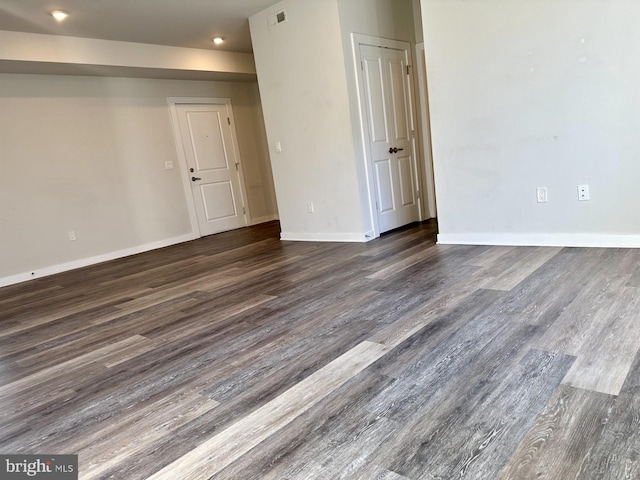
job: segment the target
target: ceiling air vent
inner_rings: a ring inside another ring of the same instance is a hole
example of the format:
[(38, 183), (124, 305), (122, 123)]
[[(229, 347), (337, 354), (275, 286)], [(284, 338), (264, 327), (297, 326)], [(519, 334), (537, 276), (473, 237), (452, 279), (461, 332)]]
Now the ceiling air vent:
[(268, 16), (268, 24), (270, 29), (275, 27), (282, 23), (283, 23), (287, 21), (287, 17), (286, 13), (283, 9), (282, 11), (276, 13)]

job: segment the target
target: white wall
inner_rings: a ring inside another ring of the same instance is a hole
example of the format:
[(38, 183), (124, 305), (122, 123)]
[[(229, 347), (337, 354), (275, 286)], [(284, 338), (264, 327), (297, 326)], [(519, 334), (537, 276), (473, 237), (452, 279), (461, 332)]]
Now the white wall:
[[(276, 190), (284, 239), (347, 240), (364, 241), (364, 232), (351, 127), (349, 103), (337, 0), (286, 0), (250, 18), (252, 40)], [(289, 20), (270, 30), (267, 21), (268, 15), (285, 8)], [(315, 213), (307, 213), (307, 202), (314, 202)], [(275, 141), (281, 141), (282, 153), (275, 152)]]
[(158, 71), (177, 71), (183, 76), (196, 73), (225, 76), (240, 79), (249, 79), (256, 73), (252, 54), (156, 45), (64, 36), (5, 31), (0, 30), (0, 67), (5, 63), (23, 69), (22, 64), (36, 71), (31, 73), (50, 73), (50, 69), (56, 73), (65, 68), (75, 71), (89, 72), (94, 71), (121, 72), (130, 69), (153, 72), (156, 76)]
[(413, 14), (414, 23), (415, 31), (415, 43), (421, 43), (424, 41), (424, 37), (422, 23), (421, 0), (412, 0)]
[(268, 147), (259, 92), (256, 84), (231, 83), (232, 106), (237, 125), (236, 129), (243, 166), (244, 177), (250, 209), (252, 222), (258, 222), (273, 219), (278, 213), (276, 201)]
[[(0, 74), (0, 284), (23, 279), (25, 274), (55, 271), (57, 265), (80, 264), (86, 259), (187, 238), (191, 232), (166, 97), (231, 97), (233, 105), (241, 154), (248, 177), (249, 203), (254, 215), (266, 216), (276, 214), (265, 150), (256, 84), (247, 83), (227, 83), (142, 79)], [(70, 243), (67, 233), (70, 229), (76, 232), (77, 240)], [(174, 161), (175, 170), (164, 169), (164, 161)]]
[[(486, 0), (479, 2), (456, 0), (421, 0), (429, 79), (436, 186), (438, 197), (440, 240), (445, 242), (604, 245), (640, 245), (640, 223), (638, 219), (640, 169), (638, 133), (640, 125), (640, 62), (640, 3), (634, 0), (524, 0)], [(591, 202), (577, 202), (578, 184), (590, 184)], [(535, 187), (546, 186), (549, 190), (549, 204), (536, 204)]]
[[(251, 18), (250, 23), (257, 72), (262, 98), (283, 234), (283, 238), (325, 240), (364, 240), (374, 232), (367, 189), (365, 166), (351, 37), (351, 33), (367, 34), (415, 43), (412, 0), (285, 0)], [(286, 9), (288, 21), (270, 30), (267, 23), (268, 15)], [(316, 213), (307, 212), (307, 202), (314, 202)], [(277, 141), (281, 141), (283, 152), (277, 153), (274, 147)]]

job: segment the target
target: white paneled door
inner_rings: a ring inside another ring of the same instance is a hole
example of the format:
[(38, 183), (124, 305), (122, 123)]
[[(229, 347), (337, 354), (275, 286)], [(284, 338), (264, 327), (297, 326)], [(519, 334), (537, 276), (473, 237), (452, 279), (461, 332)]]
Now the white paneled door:
[(239, 171), (239, 164), (231, 127), (229, 105), (205, 105), (176, 105), (181, 138), (187, 165), (200, 233), (203, 236), (246, 226), (246, 217)]
[(379, 234), (418, 220), (420, 216), (414, 141), (410, 83), (408, 77), (408, 50), (396, 49), (370, 45), (360, 44), (362, 101), (366, 116), (368, 135), (370, 163), (377, 213)]

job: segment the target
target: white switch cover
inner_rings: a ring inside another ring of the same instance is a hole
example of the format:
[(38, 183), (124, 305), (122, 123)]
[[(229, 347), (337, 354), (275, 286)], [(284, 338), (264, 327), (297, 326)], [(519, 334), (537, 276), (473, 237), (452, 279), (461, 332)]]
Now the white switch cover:
[(536, 192), (537, 198), (537, 202), (540, 203), (547, 203), (548, 201), (548, 192), (547, 187), (537, 187)]
[(75, 231), (69, 231), (68, 234), (69, 240), (72, 241), (76, 241), (76, 236)]
[(308, 213), (315, 213), (314, 206), (313, 202), (308, 202), (307, 205), (308, 209)]
[(275, 149), (278, 153), (282, 152), (282, 148), (281, 143), (280, 141), (276, 141), (275, 144)]
[(170, 170), (174, 168), (174, 165), (172, 161), (166, 161), (164, 162), (165, 168), (166, 170)]
[(590, 200), (590, 196), (589, 185), (579, 185), (578, 188), (578, 200), (581, 201), (588, 201)]

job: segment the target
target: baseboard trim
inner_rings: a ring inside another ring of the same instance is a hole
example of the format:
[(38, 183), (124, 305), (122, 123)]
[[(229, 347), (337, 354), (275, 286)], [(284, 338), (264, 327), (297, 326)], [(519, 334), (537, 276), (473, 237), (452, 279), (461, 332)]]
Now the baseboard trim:
[(511, 246), (534, 246), (612, 248), (640, 248), (640, 235), (581, 234), (546, 234), (506, 233), (488, 234), (483, 233), (479, 234), (437, 234), (437, 244), (482, 245)]
[(26, 272), (6, 277), (0, 278), (0, 287), (7, 286), (72, 270), (141, 253), (197, 239), (197, 235), (191, 233), (184, 235), (149, 243), (104, 254), (80, 259), (52, 266), (36, 269)]
[(272, 221), (279, 220), (279, 216), (277, 215), (270, 215), (268, 216), (258, 217), (250, 220), (249, 225), (250, 226), (254, 226), (259, 224), (266, 223)]
[(365, 233), (321, 233), (299, 232), (281, 232), (280, 240), (289, 241), (320, 242), (333, 242), (356, 243), (362, 243), (372, 240), (365, 237)]

